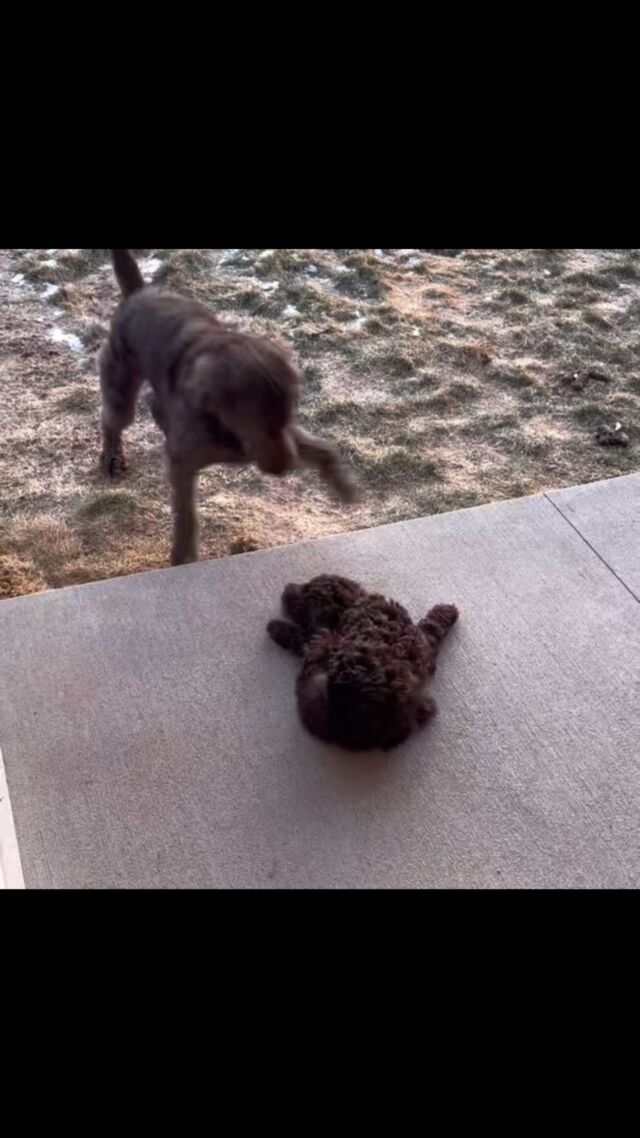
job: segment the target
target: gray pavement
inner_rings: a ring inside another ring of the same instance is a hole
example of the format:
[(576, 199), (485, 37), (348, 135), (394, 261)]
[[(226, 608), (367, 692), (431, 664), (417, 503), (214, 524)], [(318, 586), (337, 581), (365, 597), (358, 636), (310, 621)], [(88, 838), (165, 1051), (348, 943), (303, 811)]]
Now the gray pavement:
[[(640, 879), (640, 474), (602, 483), (172, 570), (149, 573), (0, 603), (0, 740), (26, 887), (637, 887)], [(417, 618), (438, 600), (458, 603), (462, 617), (445, 645), (432, 689), (441, 710), (425, 731), (390, 755), (347, 756), (308, 737), (297, 720), (294, 696), (296, 662), (267, 639), (264, 624), (276, 612), (283, 584), (324, 571), (343, 573), (401, 600)]]

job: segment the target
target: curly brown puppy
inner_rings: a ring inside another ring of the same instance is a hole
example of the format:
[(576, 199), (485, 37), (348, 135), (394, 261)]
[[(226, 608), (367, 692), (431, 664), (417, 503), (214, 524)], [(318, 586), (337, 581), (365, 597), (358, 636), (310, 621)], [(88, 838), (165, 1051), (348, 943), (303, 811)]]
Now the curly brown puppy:
[(222, 323), (201, 303), (145, 285), (138, 266), (129, 250), (111, 250), (114, 270), (124, 298), (113, 319), (108, 342), (101, 356), (100, 373), (102, 400), (103, 470), (112, 478), (126, 468), (121, 434), (133, 421), (137, 398), (143, 382), (147, 379), (153, 391), (152, 413), (164, 433), (173, 499), (174, 531), (171, 561), (174, 565), (198, 559), (195, 496), (198, 470), (215, 463), (255, 464), (265, 473), (281, 476), (298, 465), (314, 465), (325, 481), (345, 502), (354, 500), (355, 482), (342, 465), (336, 450), (330, 443), (306, 433), (294, 420), (300, 377), (287, 349), (274, 341), (240, 332)]
[(416, 626), (403, 606), (378, 594), (368, 594), (359, 584), (340, 576), (320, 575), (303, 585), (287, 584), (281, 599), (287, 620), (270, 620), (266, 630), (277, 644), (304, 657), (296, 688), (298, 706), (302, 722), (312, 734), (350, 750), (389, 749), (405, 741), (414, 730), (423, 726), (436, 709), (435, 701), (422, 691), (428, 678), (434, 674), (440, 644), (459, 616), (455, 605), (437, 604)]

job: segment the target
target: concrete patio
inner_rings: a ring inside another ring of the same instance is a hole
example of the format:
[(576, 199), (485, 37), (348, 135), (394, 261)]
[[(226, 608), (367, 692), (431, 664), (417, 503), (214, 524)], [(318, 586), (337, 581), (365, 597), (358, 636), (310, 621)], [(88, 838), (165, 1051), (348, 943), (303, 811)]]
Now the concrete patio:
[[(640, 882), (640, 474), (606, 482), (277, 549), (0, 602), (0, 742), (6, 775), (0, 771), (0, 851), (5, 885), (29, 887), (637, 887)], [(441, 712), (423, 733), (390, 755), (348, 756), (307, 737), (297, 720), (294, 697), (295, 661), (269, 641), (264, 630), (286, 581), (306, 579), (319, 572), (340, 572), (401, 600), (416, 617), (437, 601), (455, 601), (462, 615), (444, 648), (433, 688)]]

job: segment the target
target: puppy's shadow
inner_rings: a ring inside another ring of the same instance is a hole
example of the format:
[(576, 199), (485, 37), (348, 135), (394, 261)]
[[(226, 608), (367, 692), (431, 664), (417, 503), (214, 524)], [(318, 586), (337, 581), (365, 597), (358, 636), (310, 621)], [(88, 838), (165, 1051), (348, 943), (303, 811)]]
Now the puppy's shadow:
[(402, 746), (387, 752), (380, 750), (372, 750), (364, 752), (352, 752), (333, 746), (314, 741), (311, 758), (314, 764), (322, 768), (328, 788), (337, 791), (346, 796), (367, 797), (396, 782), (401, 778), (413, 748)]

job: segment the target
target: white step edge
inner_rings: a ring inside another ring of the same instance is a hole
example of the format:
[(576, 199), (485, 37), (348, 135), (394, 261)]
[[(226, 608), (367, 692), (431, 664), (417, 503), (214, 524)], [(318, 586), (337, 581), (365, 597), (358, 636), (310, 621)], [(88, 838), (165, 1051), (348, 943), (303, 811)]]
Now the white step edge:
[(0, 889), (24, 889), (25, 886), (9, 793), (2, 753), (0, 748)]

